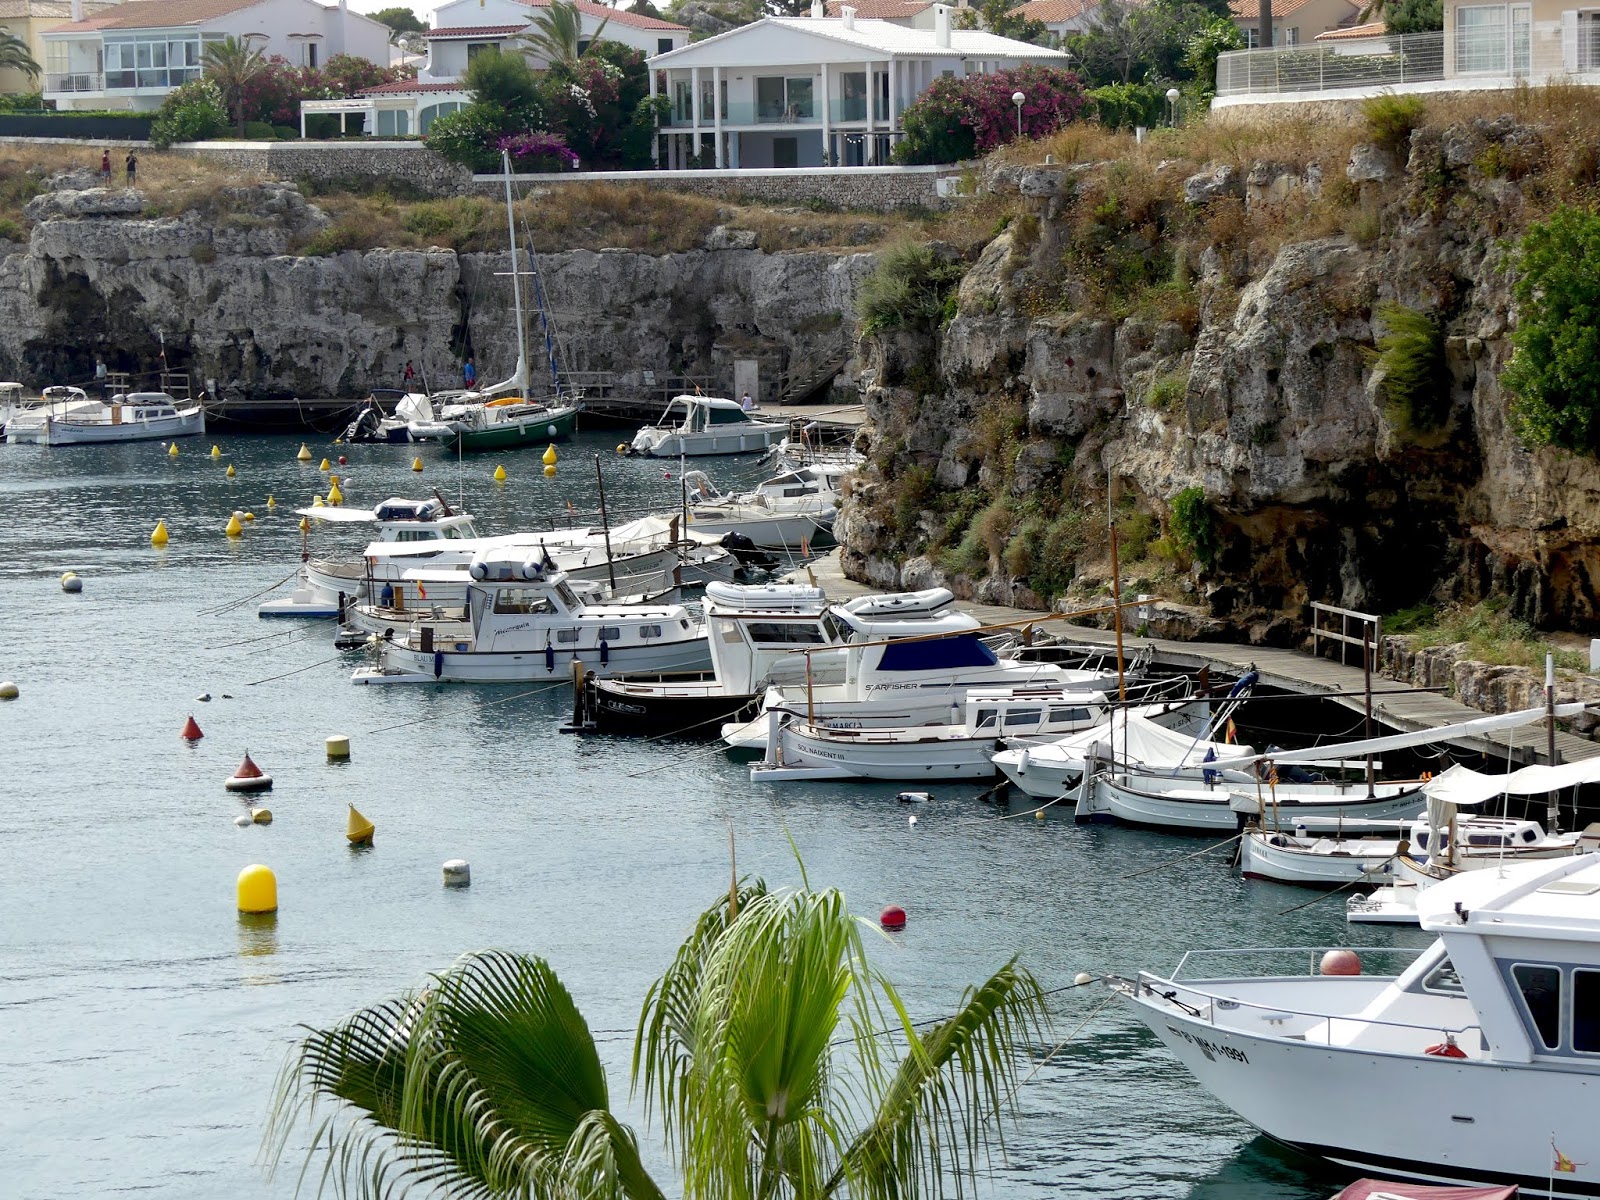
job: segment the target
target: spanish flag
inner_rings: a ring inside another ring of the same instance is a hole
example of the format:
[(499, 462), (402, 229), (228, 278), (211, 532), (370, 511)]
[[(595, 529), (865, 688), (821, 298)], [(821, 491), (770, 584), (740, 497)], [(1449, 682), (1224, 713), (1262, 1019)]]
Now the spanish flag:
[(417, 587), (419, 598), (426, 599), (426, 592), (424, 586), (419, 581)]
[(1564, 1173), (1575, 1173), (1577, 1169), (1577, 1164), (1562, 1153), (1552, 1140), (1552, 1148), (1554, 1159), (1552, 1168), (1553, 1172)]
[(1237, 730), (1234, 722), (1231, 717), (1227, 723), (1225, 733), (1225, 742), (1228, 744), (1237, 744)]

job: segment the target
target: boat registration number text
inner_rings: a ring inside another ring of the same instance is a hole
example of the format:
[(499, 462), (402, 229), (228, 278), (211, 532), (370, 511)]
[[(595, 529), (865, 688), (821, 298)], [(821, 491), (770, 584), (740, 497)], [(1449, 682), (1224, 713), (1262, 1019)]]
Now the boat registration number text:
[(1244, 1065), (1249, 1065), (1248, 1057), (1243, 1051), (1233, 1047), (1226, 1046), (1196, 1035), (1168, 1023), (1167, 1029), (1174, 1035), (1195, 1046), (1208, 1060), (1213, 1061), (1222, 1058)]

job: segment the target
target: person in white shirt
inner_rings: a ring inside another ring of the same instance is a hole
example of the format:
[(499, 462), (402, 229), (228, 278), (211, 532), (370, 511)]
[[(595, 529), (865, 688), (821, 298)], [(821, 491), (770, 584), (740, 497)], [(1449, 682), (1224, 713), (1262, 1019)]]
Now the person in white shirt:
[(741, 399), (741, 409), (746, 413), (751, 412), (755, 407), (755, 403), (747, 389)]

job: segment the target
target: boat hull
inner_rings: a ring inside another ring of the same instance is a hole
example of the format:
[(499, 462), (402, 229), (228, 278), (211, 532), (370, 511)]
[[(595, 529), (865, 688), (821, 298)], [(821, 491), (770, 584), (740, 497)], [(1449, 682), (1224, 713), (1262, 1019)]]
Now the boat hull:
[(555, 409), (545, 416), (532, 415), (520, 420), (499, 422), (480, 429), (463, 430), (454, 437), (449, 448), (467, 453), (489, 452), (547, 445), (551, 441), (568, 439), (576, 432), (578, 421), (578, 408)]
[(720, 723), (735, 719), (752, 709), (759, 697), (753, 694), (726, 694), (710, 675), (695, 679), (648, 681), (633, 679), (597, 679), (588, 688), (586, 714), (597, 731), (617, 733), (655, 733), (679, 731), (714, 736)]
[(1336, 888), (1365, 886), (1374, 887), (1390, 882), (1389, 864), (1395, 852), (1395, 843), (1390, 842), (1385, 849), (1368, 854), (1343, 851), (1317, 852), (1307, 848), (1298, 848), (1293, 840), (1269, 832), (1251, 831), (1240, 842), (1240, 873), (1246, 878), (1303, 886)]
[(637, 438), (633, 445), (634, 452), (647, 456), (663, 458), (702, 457), (764, 452), (780, 441), (786, 434), (786, 427), (755, 424), (747, 427), (729, 426), (726, 431), (711, 430), (684, 434), (672, 432), (658, 439)]
[[(1079, 820), (1110, 820), (1139, 827), (1202, 832), (1231, 833), (1238, 828), (1241, 813), (1234, 808), (1235, 797), (1244, 795), (1239, 784), (1207, 787), (1201, 780), (1184, 780), (1184, 788), (1160, 792), (1122, 782), (1123, 777), (1097, 776), (1079, 798), (1076, 814)], [(1280, 826), (1302, 826), (1314, 832), (1346, 834), (1379, 833), (1391, 830), (1395, 822), (1416, 818), (1426, 805), (1420, 785), (1387, 785), (1370, 801), (1360, 785), (1352, 785), (1344, 795), (1331, 791), (1324, 795), (1304, 791), (1288, 792), (1280, 786), (1276, 804), (1269, 803)]]
[(514, 651), (478, 651), (452, 648), (468, 644), (456, 643), (428, 652), (392, 643), (381, 646), (376, 666), (360, 668), (351, 678), (356, 684), (424, 683), (429, 682), (482, 684), (519, 683), (570, 678), (574, 661), (600, 677), (709, 669), (711, 660), (704, 636), (645, 646), (628, 646), (609, 649), (607, 663), (602, 663), (596, 649), (556, 650), (547, 656), (542, 648)]
[(205, 431), (205, 415), (203, 409), (195, 408), (170, 417), (127, 421), (116, 424), (95, 422), (78, 422), (50, 417), (36, 425), (19, 425), (11, 431), (11, 441), (53, 446), (111, 444), (203, 435)]
[[(871, 733), (864, 730), (859, 738), (840, 730), (837, 736), (819, 736), (816, 730), (790, 724), (780, 732), (780, 766), (822, 768), (842, 773), (836, 776), (905, 782), (992, 779), (996, 773), (991, 758), (999, 745), (994, 737), (905, 737), (890, 741), (871, 740)], [(774, 778), (771, 768), (758, 764), (752, 767), (752, 778)]]
[(1552, 1142), (1563, 1149), (1593, 1145), (1593, 1094), (1600, 1075), (1553, 1071), (1501, 1061), (1420, 1056), (1420, 1049), (1433, 1034), (1417, 1029), (1418, 1047), (1413, 1053), (1386, 1053), (1254, 1034), (1201, 1019), (1141, 997), (1126, 997), (1140, 1018), (1210, 1095), (1278, 1142), (1354, 1170), (1428, 1183), (1461, 1184), (1516, 1184), (1528, 1194), (1571, 1198), (1600, 1196), (1600, 1171), (1585, 1163), (1581, 1176), (1551, 1175)]
[(724, 515), (714, 510), (691, 510), (690, 528), (697, 534), (720, 537), (735, 533), (745, 536), (759, 549), (790, 551), (798, 551), (807, 546), (831, 545), (832, 541), (831, 512), (826, 519), (804, 514), (778, 514), (759, 516)]

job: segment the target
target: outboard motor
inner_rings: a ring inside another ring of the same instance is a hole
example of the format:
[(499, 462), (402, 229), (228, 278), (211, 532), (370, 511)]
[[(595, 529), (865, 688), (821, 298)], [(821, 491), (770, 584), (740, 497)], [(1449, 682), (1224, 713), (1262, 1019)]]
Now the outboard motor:
[(779, 565), (778, 559), (769, 553), (757, 548), (750, 537), (731, 530), (720, 539), (719, 545), (730, 553), (742, 567), (754, 567), (770, 571)]

